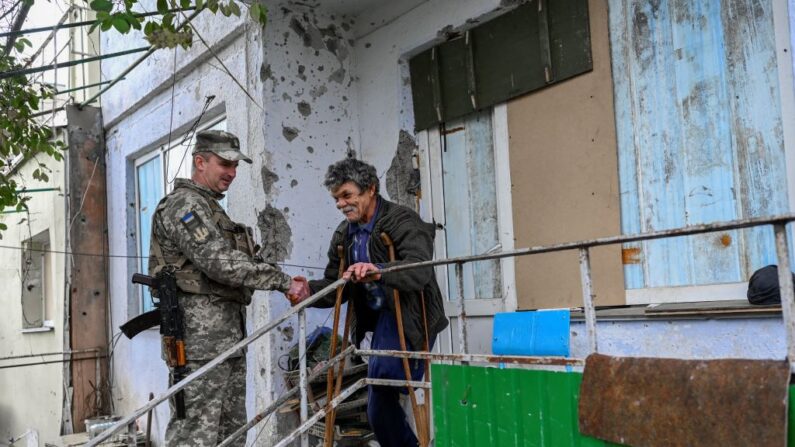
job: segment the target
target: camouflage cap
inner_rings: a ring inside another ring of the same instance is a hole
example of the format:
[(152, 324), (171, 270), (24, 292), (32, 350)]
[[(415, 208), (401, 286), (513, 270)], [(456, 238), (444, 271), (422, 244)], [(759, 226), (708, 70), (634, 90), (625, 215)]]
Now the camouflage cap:
[(241, 152), (239, 140), (234, 134), (219, 130), (205, 130), (197, 133), (196, 138), (196, 144), (194, 145), (193, 154), (201, 152), (211, 152), (226, 160), (233, 161), (243, 160), (251, 164), (252, 160), (246, 156)]

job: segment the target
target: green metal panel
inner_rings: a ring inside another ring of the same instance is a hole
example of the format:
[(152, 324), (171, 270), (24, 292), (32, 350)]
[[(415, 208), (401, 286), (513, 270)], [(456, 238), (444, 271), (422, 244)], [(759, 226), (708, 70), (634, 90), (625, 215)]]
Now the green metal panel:
[(583, 447), (616, 445), (579, 434), (577, 408), (582, 374), (561, 372), (541, 371), (511, 368), (507, 369), (454, 365), (432, 365), (433, 406), (436, 441), (435, 445), (439, 447), (486, 446)]
[(409, 60), (416, 130), (426, 129), (441, 122), (446, 122), (591, 70), (592, 62), (587, 0), (531, 0), (504, 14), (477, 26), (465, 33), (415, 56)]
[[(433, 364), (432, 369), (432, 385), (435, 439), (436, 447), (492, 446), (509, 447), (513, 446), (554, 447), (576, 446), (581, 447), (598, 446), (598, 447), (618, 445), (581, 435), (578, 429), (578, 412), (579, 390), (583, 374), (575, 372), (557, 372), (519, 369)], [(792, 403), (789, 407), (788, 430), (788, 447), (795, 447), (795, 410)], [(795, 398), (795, 385), (790, 387), (789, 397), (791, 403)]]

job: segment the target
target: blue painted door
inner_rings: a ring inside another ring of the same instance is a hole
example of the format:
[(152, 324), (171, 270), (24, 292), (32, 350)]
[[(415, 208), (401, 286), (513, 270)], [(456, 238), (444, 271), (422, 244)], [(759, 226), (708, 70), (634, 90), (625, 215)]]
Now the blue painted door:
[[(771, 0), (674, 0), (666, 2), (642, 0), (610, 0), (610, 30), (618, 142), (623, 233), (628, 234), (653, 231), (711, 222), (784, 213), (788, 211), (785, 165)], [(754, 229), (648, 242), (624, 247), (637, 251), (625, 265), (626, 288), (711, 284), (745, 281), (755, 269), (776, 261), (771, 228)]]

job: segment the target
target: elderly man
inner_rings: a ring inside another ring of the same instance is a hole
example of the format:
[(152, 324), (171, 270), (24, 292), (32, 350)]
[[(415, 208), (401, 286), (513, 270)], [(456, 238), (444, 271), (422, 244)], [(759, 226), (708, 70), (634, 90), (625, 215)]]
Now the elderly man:
[[(356, 159), (348, 158), (329, 166), (324, 182), (345, 219), (332, 235), (324, 279), (309, 281), (310, 292), (316, 292), (336, 280), (341, 260), (337, 253), (337, 246), (342, 245), (345, 251), (346, 275), (356, 284), (345, 286), (343, 298), (354, 310), (353, 335), (358, 346), (367, 332), (372, 332), (371, 349), (401, 350), (392, 290), (399, 290), (403, 326), (408, 350), (423, 350), (427, 336), (431, 345), (437, 334), (449, 324), (444, 315), (442, 297), (432, 267), (415, 269), (381, 275), (380, 269), (402, 264), (430, 260), (433, 256), (434, 225), (422, 221), (413, 210), (386, 200), (379, 195), (379, 181), (374, 167)], [(399, 403), (399, 390), (393, 387), (371, 386), (369, 390), (368, 419), (381, 446), (417, 446), (418, 442), (407, 421), (406, 415)], [(402, 359), (387, 357), (369, 358), (368, 377), (386, 379), (406, 379)], [(390, 262), (388, 248), (379, 236), (385, 232), (394, 243), (397, 260)], [(412, 380), (420, 380), (423, 374), (422, 361), (414, 360), (410, 367)], [(305, 290), (288, 296), (294, 305), (309, 295)], [(316, 307), (332, 307), (335, 300), (333, 294), (315, 304)], [(425, 309), (425, 318), (423, 314), (423, 298)]]
[[(253, 289), (277, 290), (290, 294), (306, 294), (306, 280), (301, 277), (292, 278), (272, 265), (256, 261), (251, 229), (232, 221), (218, 202), (234, 180), (239, 161), (252, 162), (240, 150), (239, 140), (231, 133), (214, 130), (198, 132), (193, 153), (193, 173), (191, 179), (176, 179), (173, 191), (160, 201), (153, 216), (150, 252), (149, 272), (152, 276), (165, 267), (176, 269), (179, 303), (183, 313), (185, 350), (188, 372), (194, 371), (245, 337), (246, 306), (250, 303)], [(172, 416), (167, 428), (166, 441), (167, 446), (215, 446), (246, 422), (245, 399), (246, 367), (244, 353), (239, 353), (183, 389), (186, 412), (185, 419), (177, 419), (172, 401)], [(246, 438), (239, 438), (237, 445), (243, 446)]]

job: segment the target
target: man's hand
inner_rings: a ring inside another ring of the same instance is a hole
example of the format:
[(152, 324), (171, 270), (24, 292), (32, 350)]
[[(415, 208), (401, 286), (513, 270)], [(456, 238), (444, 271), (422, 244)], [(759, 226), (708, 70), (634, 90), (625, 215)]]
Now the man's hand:
[(294, 307), (312, 294), (306, 278), (302, 276), (296, 276), (292, 278), (290, 287), (286, 293), (287, 298)]
[[(358, 283), (377, 281), (381, 279), (380, 269), (372, 263), (356, 263), (351, 265), (343, 275), (343, 278), (347, 280), (352, 280)], [(370, 271), (375, 273), (369, 275)]]

